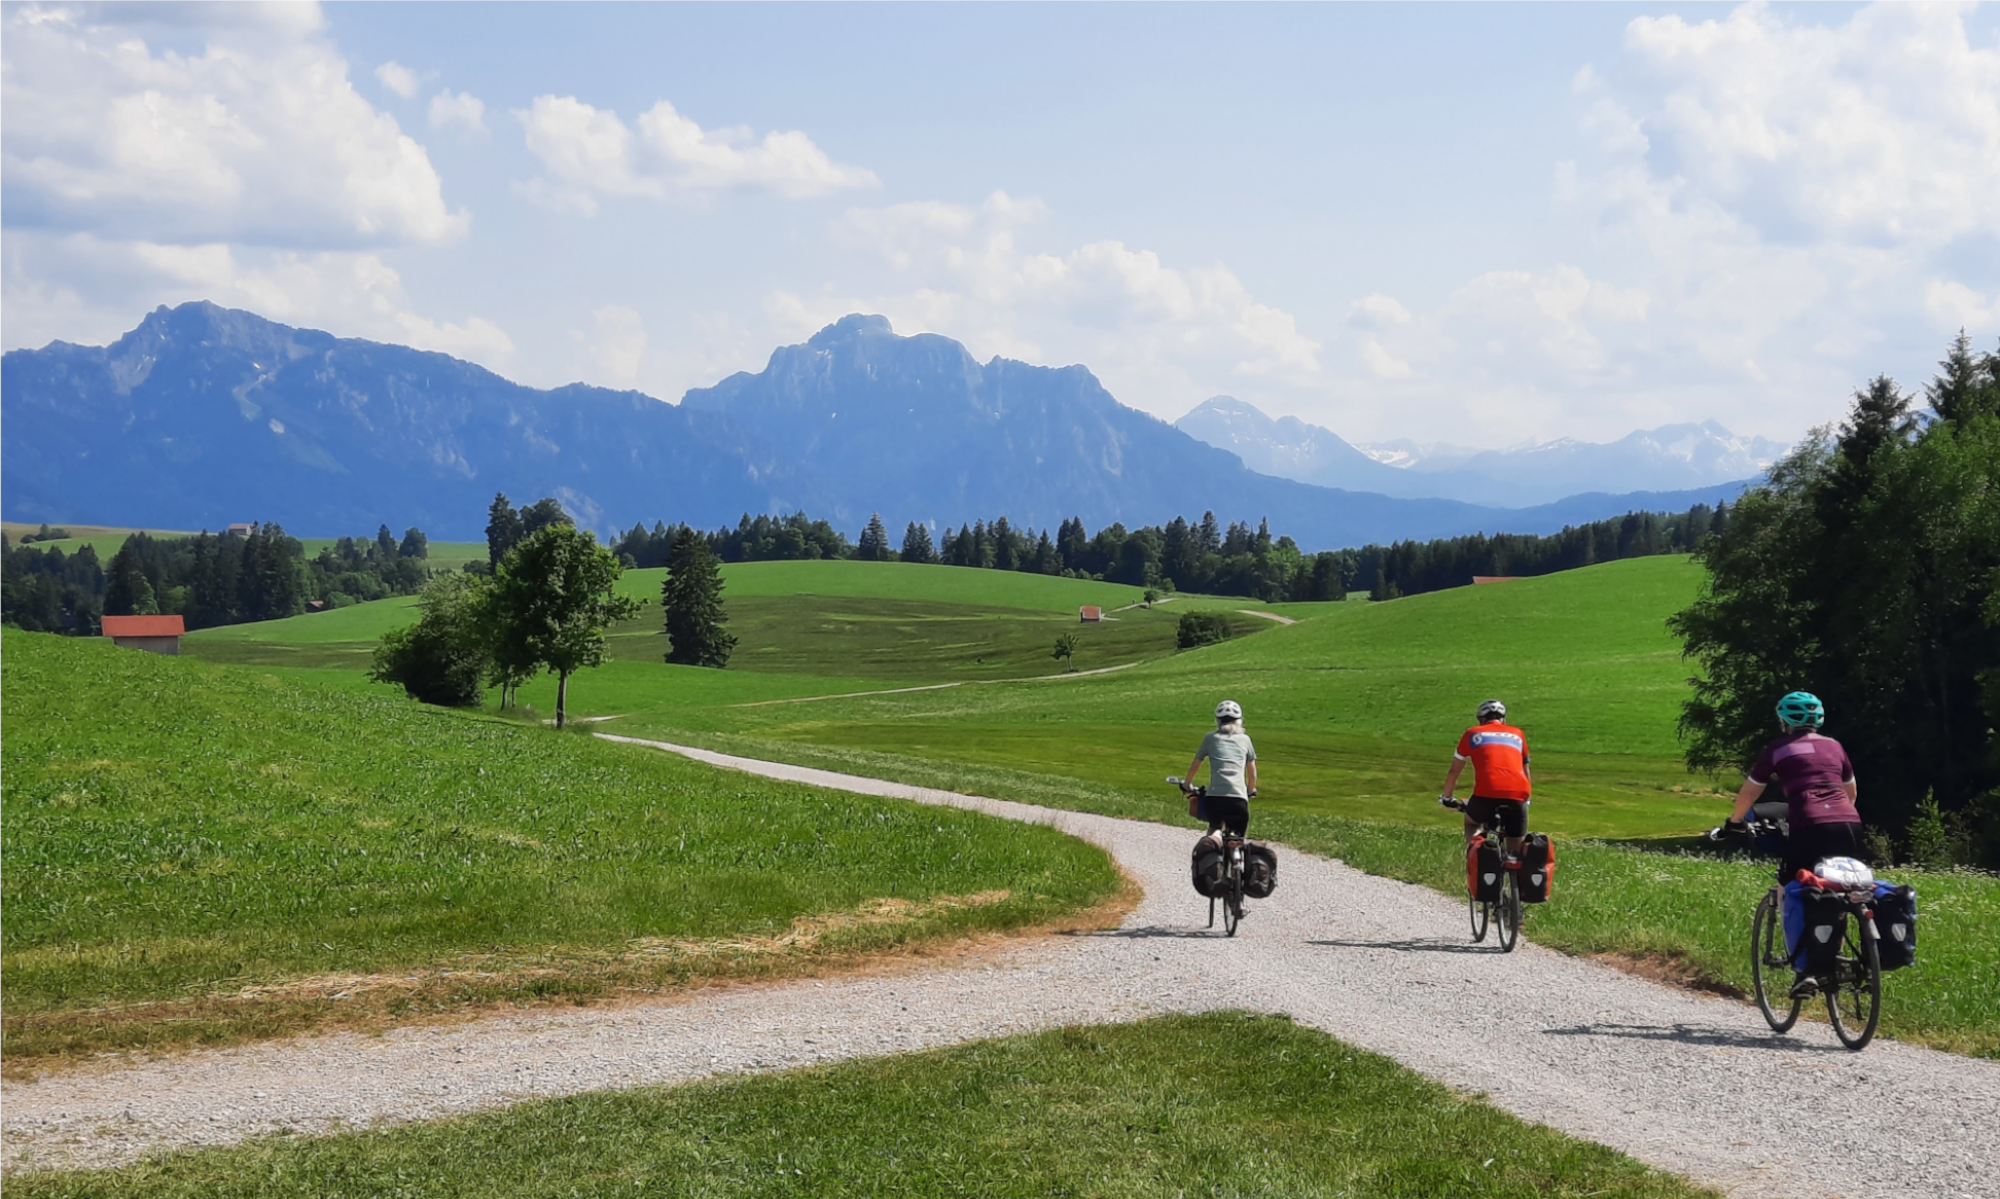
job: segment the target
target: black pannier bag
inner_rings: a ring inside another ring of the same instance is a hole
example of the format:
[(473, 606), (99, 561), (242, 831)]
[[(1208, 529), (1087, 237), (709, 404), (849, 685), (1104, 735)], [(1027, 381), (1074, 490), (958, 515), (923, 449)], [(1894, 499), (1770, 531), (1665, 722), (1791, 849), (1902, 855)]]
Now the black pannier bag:
[(1794, 957), (1794, 965), (1817, 977), (1832, 975), (1842, 948), (1850, 909), (1844, 898), (1826, 894), (1813, 887), (1803, 887), (1798, 893), (1803, 922)]
[(1225, 879), (1225, 865), (1221, 841), (1215, 836), (1203, 836), (1194, 846), (1191, 857), (1192, 884), (1197, 893), (1204, 897), (1213, 898), (1223, 894)]
[(1547, 901), (1551, 893), (1556, 862), (1555, 851), (1551, 840), (1546, 834), (1532, 833), (1523, 838), (1519, 879), (1521, 900), (1525, 903), (1539, 903)]
[(1499, 848), (1482, 836), (1477, 838), (1467, 847), (1467, 877), (1469, 896), (1480, 903), (1498, 902), (1500, 890), (1500, 875), (1503, 868)]
[(1247, 897), (1258, 899), (1268, 898), (1275, 890), (1277, 871), (1277, 856), (1271, 847), (1263, 843), (1249, 842), (1245, 844), (1244, 873), (1244, 892)]
[(1915, 890), (1907, 885), (1894, 885), (1877, 881), (1872, 907), (1878, 938), (1878, 953), (1881, 969), (1886, 970), (1898, 969), (1914, 963), (1917, 940), (1917, 908)]

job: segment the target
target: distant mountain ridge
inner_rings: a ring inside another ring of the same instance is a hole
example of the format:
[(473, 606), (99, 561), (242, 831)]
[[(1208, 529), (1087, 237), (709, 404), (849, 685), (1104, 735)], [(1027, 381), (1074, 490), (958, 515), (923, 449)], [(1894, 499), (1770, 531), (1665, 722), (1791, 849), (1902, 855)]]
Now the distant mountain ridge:
[(0, 503), (10, 519), (215, 528), (239, 520), (275, 520), (304, 535), (417, 525), (437, 539), (477, 539), (496, 490), (522, 501), (555, 494), (587, 525), (604, 530), (662, 519), (715, 527), (746, 513), (806, 510), (852, 532), (878, 510), (894, 529), (911, 519), (956, 523), (1006, 514), (1014, 523), (1049, 527), (1072, 515), (1091, 525), (1155, 523), (1212, 510), (1223, 520), (1269, 521), (1309, 550), (1480, 531), (1540, 532), (1637, 508), (1678, 509), (1735, 495), (1727, 486), (1678, 493), (1575, 497), (1523, 511), (1330, 489), (1253, 471), (1236, 455), (1117, 402), (1085, 367), (1043, 368), (998, 357), (980, 364), (959, 343), (939, 335), (898, 336), (881, 316), (847, 316), (799, 345), (778, 348), (764, 369), (689, 391), (680, 405), (579, 384), (552, 390), (531, 389), (449, 356), (286, 327), (248, 313), (197, 302), (150, 313), (134, 331), (105, 348), (57, 343), (0, 358)]
[(1757, 478), (1789, 447), (1761, 438), (1739, 438), (1717, 422), (1685, 423), (1638, 431), (1610, 444), (1567, 439), (1496, 449), (1398, 441), (1354, 445), (1327, 429), (1290, 417), (1272, 418), (1249, 403), (1225, 395), (1208, 399), (1175, 422), (1176, 427), (1203, 441), (1238, 454), (1254, 470), (1317, 485), (1372, 491), (1405, 498), (1442, 497), (1507, 507), (1549, 503), (1574, 494), (1697, 489)]

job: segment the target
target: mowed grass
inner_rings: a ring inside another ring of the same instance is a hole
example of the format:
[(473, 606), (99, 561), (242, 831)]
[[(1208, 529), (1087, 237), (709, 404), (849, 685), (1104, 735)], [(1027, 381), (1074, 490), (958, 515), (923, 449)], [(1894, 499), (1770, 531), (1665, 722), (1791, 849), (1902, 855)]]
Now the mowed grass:
[(812, 1196), (959, 1195), (989, 1197), (1208, 1195), (1457, 1197), (1461, 1196), (1678, 1197), (1715, 1194), (1605, 1148), (1540, 1127), (1280, 1017), (1218, 1013), (1058, 1031), (767, 1076), (585, 1095), (435, 1123), (309, 1140), (268, 1139), (229, 1149), (183, 1152), (114, 1171), (10, 1175), (9, 1191), (41, 1199), (99, 1196), (578, 1196)]
[[(710, 975), (785, 970), (866, 950), (1044, 922), (1100, 902), (1122, 885), (1103, 851), (1053, 832), (962, 812), (816, 790), (698, 766), (652, 751), (117, 647), (6, 630), (4, 798), (0, 811), (7, 1065), (109, 1047), (227, 1040), (343, 1021), (338, 994), (371, 996), (377, 1016), (508, 999), (580, 997)], [(708, 952), (714, 941), (771, 938), (773, 951)]]

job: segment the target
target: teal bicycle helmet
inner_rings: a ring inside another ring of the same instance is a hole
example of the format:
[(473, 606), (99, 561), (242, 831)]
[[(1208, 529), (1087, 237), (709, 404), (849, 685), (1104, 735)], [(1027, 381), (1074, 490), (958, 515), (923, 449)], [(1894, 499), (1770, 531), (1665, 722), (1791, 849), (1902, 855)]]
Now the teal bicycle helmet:
[(1822, 725), (1825, 717), (1824, 709), (1819, 699), (1811, 693), (1796, 691), (1784, 696), (1776, 705), (1776, 714), (1781, 722), (1791, 728), (1811, 727), (1816, 729)]

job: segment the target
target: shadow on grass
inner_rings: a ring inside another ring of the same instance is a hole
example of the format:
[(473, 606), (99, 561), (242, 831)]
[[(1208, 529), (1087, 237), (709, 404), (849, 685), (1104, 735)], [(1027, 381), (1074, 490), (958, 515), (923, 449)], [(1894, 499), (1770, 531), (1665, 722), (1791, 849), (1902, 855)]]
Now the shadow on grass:
[(1848, 1051), (1832, 1045), (1810, 1043), (1791, 1036), (1750, 1033), (1710, 1026), (1670, 1025), (1583, 1024), (1570, 1028), (1542, 1029), (1543, 1035), (1664, 1041), (1703, 1046), (1825, 1053)]
[(1392, 950), (1402, 952), (1426, 952), (1468, 954), (1487, 954), (1501, 952), (1496, 944), (1430, 939), (1409, 939), (1389, 941), (1333, 940), (1323, 941), (1309, 941), (1305, 944), (1321, 947)]

